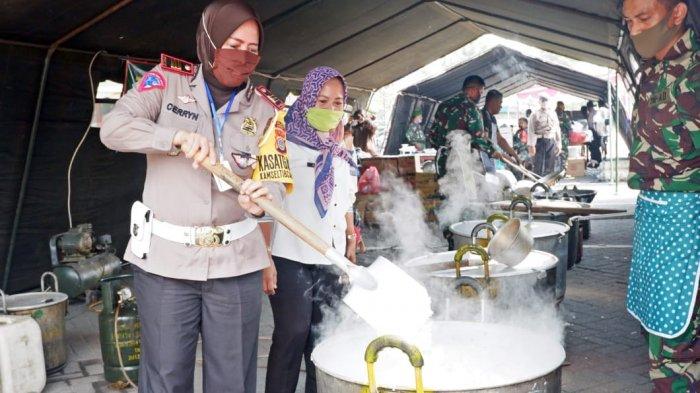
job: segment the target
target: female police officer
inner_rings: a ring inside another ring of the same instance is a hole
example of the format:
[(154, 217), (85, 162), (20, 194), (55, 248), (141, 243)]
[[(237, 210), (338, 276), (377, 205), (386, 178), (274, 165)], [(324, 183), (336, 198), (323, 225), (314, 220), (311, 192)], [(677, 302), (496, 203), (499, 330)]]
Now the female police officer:
[(251, 201), (252, 197), (282, 198), (281, 184), (246, 180), (240, 195), (219, 185), (207, 171), (197, 168), (203, 160), (220, 160), (240, 176), (250, 179), (261, 136), (280, 107), (265, 89), (253, 87), (248, 78), (259, 61), (258, 53), (262, 43), (262, 28), (255, 11), (242, 1), (216, 0), (204, 10), (197, 33), (197, 52), (201, 65), (195, 65), (163, 55), (161, 64), (143, 76), (139, 84), (118, 101), (113, 111), (106, 116), (100, 135), (104, 145), (116, 151), (146, 153), (147, 169), (142, 204), (137, 202), (132, 209), (131, 240), (124, 258), (135, 266), (135, 288), (141, 324), (141, 354), (139, 392), (192, 392), (196, 348), (200, 332), (202, 337), (205, 392), (254, 392), (256, 384), (257, 339), (261, 306), (261, 270), (269, 266), (269, 258), (258, 223), (250, 217), (262, 215), (262, 210)]

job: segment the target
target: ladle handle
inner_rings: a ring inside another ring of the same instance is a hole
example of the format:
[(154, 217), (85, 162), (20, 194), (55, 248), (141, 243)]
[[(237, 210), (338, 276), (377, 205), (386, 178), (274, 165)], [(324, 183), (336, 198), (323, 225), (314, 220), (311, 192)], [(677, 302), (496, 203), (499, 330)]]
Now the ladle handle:
[[(494, 226), (490, 223), (486, 222), (483, 222), (478, 224), (472, 229), (471, 236), (472, 240), (472, 244), (477, 244), (476, 240), (477, 240), (478, 235), (482, 230), (486, 230), (490, 232), (492, 237), (496, 232), (496, 230)], [(487, 240), (488, 238), (488, 233), (487, 235)]]
[(375, 375), (374, 364), (378, 359), (379, 352), (386, 348), (397, 348), (406, 354), (411, 364), (415, 370), (416, 393), (424, 393), (422, 374), (422, 368), (424, 364), (424, 360), (420, 351), (417, 347), (406, 342), (396, 336), (386, 335), (375, 339), (367, 346), (364, 357), (367, 365), (369, 393), (378, 393), (378, 389)]
[(474, 253), (480, 256), (483, 262), (484, 270), (484, 277), (487, 282), (490, 278), (489, 268), (488, 264), (490, 259), (488, 254), (484, 248), (480, 246), (471, 244), (466, 244), (468, 245), (461, 246), (456, 252), (454, 257), (456, 276), (459, 279), (461, 276), (461, 266), (463, 257), (467, 253)]
[(40, 279), (40, 285), (42, 293), (47, 291), (45, 284), (45, 278), (50, 275), (53, 279), (55, 288), (55, 292), (59, 292), (59, 286), (57, 276), (52, 272), (48, 272), (48, 271), (43, 273)]
[(526, 208), (528, 216), (528, 220), (531, 221), (532, 219), (532, 204), (531, 200), (526, 197), (522, 196), (517, 196), (515, 197), (514, 197), (509, 207), (510, 213), (510, 217), (513, 218), (514, 212), (514, 208), (519, 204), (523, 204)]
[(534, 184), (533, 184), (529, 191), (533, 194), (535, 190), (539, 188), (542, 188), (545, 193), (545, 194), (548, 198), (551, 194), (551, 188), (547, 185), (544, 183), (538, 182)]
[[(334, 264), (345, 273), (349, 275), (349, 264), (352, 263), (341, 256), (342, 261), (337, 260), (340, 258), (331, 258), (336, 255), (329, 255), (329, 253), (333, 253), (334, 249), (309, 228), (283, 209), (277, 203), (265, 198), (253, 198), (253, 201), (269, 215), (293, 233), (312, 248), (325, 256)], [(240, 192), (243, 181), (239, 176), (219, 163), (213, 164), (206, 160), (200, 163), (200, 165), (232, 187), (234, 191)]]

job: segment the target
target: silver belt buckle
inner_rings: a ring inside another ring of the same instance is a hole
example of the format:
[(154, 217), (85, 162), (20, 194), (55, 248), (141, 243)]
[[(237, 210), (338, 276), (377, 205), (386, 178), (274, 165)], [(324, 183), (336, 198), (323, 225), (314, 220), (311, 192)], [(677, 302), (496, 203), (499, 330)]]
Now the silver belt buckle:
[(202, 247), (219, 247), (223, 245), (224, 229), (218, 226), (217, 226), (215, 227), (199, 227), (195, 228), (195, 245)]

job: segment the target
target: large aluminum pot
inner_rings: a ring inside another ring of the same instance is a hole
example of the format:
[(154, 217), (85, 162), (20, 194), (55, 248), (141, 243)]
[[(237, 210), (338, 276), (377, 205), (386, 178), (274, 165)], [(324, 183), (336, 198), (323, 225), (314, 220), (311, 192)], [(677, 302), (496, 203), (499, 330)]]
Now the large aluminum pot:
[[(566, 185), (563, 189), (553, 190), (547, 187), (542, 187), (545, 192), (532, 193), (532, 197), (538, 199), (553, 199), (572, 200), (578, 202), (591, 204), (597, 194), (596, 190), (584, 189), (579, 189), (574, 185), (572, 189), (569, 189)], [(590, 238), (590, 221), (585, 220), (581, 221), (580, 225), (584, 241)]]
[[(564, 299), (566, 287), (566, 273), (568, 266), (569, 244), (569, 239), (568, 234), (570, 227), (564, 223), (551, 221), (532, 220), (526, 223), (526, 227), (529, 231), (534, 241), (533, 249), (542, 251), (553, 254), (557, 257), (558, 261), (557, 267), (548, 273), (548, 279), (555, 283), (555, 297), (559, 303)], [(480, 228), (479, 224), (473, 225), (474, 221), (467, 221), (455, 224), (450, 227), (456, 247), (461, 247), (467, 244), (472, 244), (472, 238), (473, 230)], [(497, 226), (494, 221), (505, 219), (500, 216), (494, 215), (488, 218), (492, 222)], [(487, 239), (481, 238), (475, 238), (481, 245)]]
[[(372, 329), (349, 329), (336, 334), (320, 342), (314, 350), (311, 357), (316, 367), (318, 393), (371, 392), (379, 390), (397, 392), (543, 392), (552, 393), (561, 391), (561, 366), (565, 358), (565, 351), (559, 343), (550, 337), (520, 328), (499, 324), (447, 321), (431, 322), (418, 336), (409, 341), (393, 336), (377, 337)], [(387, 347), (400, 349), (380, 352)]]
[[(478, 247), (471, 245), (464, 245), (457, 251), (452, 251), (430, 254), (409, 260), (405, 263), (406, 268), (420, 274), (427, 274), (431, 280), (454, 281), (461, 277), (470, 277), (476, 279), (481, 285), (493, 297), (498, 296), (499, 288), (506, 286), (518, 280), (531, 280), (538, 290), (551, 293), (552, 297), (556, 297), (556, 276), (558, 261), (555, 255), (540, 251), (533, 250), (521, 263), (514, 267), (510, 267), (488, 257), (485, 253), (473, 249)], [(450, 287), (447, 285), (438, 285), (437, 288)], [(459, 272), (455, 269), (459, 265)], [(484, 259), (489, 262), (484, 264)]]
[[(31, 292), (4, 296), (3, 307), (4, 314), (15, 315), (27, 315), (32, 317), (39, 325), (41, 332), (44, 355), (44, 359), (47, 375), (59, 371), (65, 366), (66, 360), (65, 327), (65, 317), (67, 310), (68, 295), (58, 292), (58, 280), (52, 272), (46, 272), (41, 277), (41, 292)], [(46, 276), (52, 276), (57, 292), (47, 292), (44, 281)]]

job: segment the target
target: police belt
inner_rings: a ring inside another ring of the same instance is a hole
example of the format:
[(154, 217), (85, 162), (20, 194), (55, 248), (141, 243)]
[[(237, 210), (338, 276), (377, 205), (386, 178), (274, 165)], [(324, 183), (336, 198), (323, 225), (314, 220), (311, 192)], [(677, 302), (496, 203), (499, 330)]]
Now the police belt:
[(233, 241), (241, 238), (247, 235), (256, 229), (258, 222), (250, 217), (243, 220), (232, 224), (218, 226), (192, 227), (180, 226), (153, 219), (152, 226), (152, 234), (164, 239), (189, 246), (193, 245), (203, 247), (218, 247), (230, 244)]

